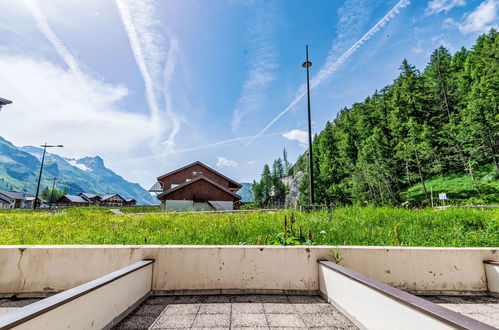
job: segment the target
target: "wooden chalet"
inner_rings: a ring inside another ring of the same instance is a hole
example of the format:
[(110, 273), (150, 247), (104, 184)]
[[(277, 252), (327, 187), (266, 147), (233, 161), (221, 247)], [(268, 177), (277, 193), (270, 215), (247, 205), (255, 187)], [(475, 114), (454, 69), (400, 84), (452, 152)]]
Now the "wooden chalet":
[(242, 185), (200, 162), (198, 161), (161, 176), (157, 178), (157, 182), (149, 191), (158, 193), (157, 197), (162, 203), (165, 210), (175, 211), (206, 210), (232, 210), (237, 207), (241, 197), (235, 193), (242, 187)]
[(89, 203), (89, 205), (98, 206), (99, 206), (102, 199), (100, 196), (101, 195), (90, 193), (81, 193), (77, 196), (79, 196), (88, 201)]
[(101, 194), (99, 195), (101, 199), (99, 205), (102, 206), (125, 206), (126, 204), (126, 200), (118, 194)]
[[(18, 192), (12, 191), (0, 190), (0, 209), (16, 209), (20, 208), (23, 209), (27, 209), (32, 208), (35, 197), (34, 195), (28, 193)], [(39, 204), (43, 208), (44, 201), (40, 198), (38, 198)]]
[(57, 200), (57, 205), (65, 207), (70, 206), (88, 206), (89, 202), (82, 197), (80, 196), (67, 194), (62, 196)]
[(125, 206), (135, 206), (137, 202), (135, 199), (131, 198), (127, 198), (126, 200), (125, 198)]

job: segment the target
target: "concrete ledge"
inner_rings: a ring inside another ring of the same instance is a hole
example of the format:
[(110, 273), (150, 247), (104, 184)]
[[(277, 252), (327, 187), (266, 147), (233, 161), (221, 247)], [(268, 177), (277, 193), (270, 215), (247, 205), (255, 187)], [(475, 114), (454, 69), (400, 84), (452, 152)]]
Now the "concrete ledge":
[(495, 329), (491, 326), (442, 307), (428, 301), (374, 280), (330, 261), (319, 261), (320, 289), (322, 295), (361, 329), (457, 329)]
[(193, 295), (197, 295), (201, 296), (208, 295), (291, 295), (312, 296), (316, 296), (320, 293), (316, 290), (284, 290), (274, 289), (276, 290), (268, 289), (211, 289), (207, 290), (156, 290), (152, 292), (152, 296), (172, 296)]
[(332, 248), (338, 248), (343, 259), (342, 265), (376, 280), (406, 291), (412, 291), (421, 294), (484, 294), (488, 291), (483, 259), (499, 260), (499, 248), (439, 248), (397, 247), (342, 246), (158, 246), (69, 245), (63, 246), (0, 246), (0, 293), (18, 296), (38, 292), (49, 293), (60, 292), (77, 286), (138, 261), (146, 259), (155, 259), (153, 274), (153, 291), (214, 290), (309, 290), (319, 290), (317, 259), (327, 259)]
[(52, 296), (0, 316), (0, 329), (52, 329), (73, 328), (77, 329), (104, 328), (109, 327), (119, 321), (120, 317), (124, 317), (129, 310), (150, 294), (151, 288), (153, 260), (143, 260), (97, 279), (74, 288)]
[(488, 290), (490, 295), (494, 296), (499, 298), (499, 262), (494, 261), (490, 260), (485, 260), (484, 263), (485, 270), (487, 281)]

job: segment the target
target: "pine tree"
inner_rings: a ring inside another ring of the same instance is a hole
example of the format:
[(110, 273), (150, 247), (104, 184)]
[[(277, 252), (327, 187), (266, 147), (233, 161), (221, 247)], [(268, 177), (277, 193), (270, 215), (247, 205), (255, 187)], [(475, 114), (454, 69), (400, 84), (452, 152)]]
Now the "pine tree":
[(287, 151), (284, 147), (283, 152), (283, 159), (285, 175), (290, 175), (290, 173), (289, 173), (291, 168), (290, 164), (288, 160), (287, 153)]

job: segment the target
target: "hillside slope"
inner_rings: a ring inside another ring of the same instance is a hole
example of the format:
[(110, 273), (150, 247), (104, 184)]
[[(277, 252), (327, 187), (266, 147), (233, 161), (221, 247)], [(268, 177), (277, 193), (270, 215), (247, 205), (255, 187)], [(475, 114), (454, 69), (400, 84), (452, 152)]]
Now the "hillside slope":
[[(118, 193), (126, 198), (135, 198), (139, 204), (156, 204), (157, 202), (147, 191), (138, 184), (129, 182), (109, 169), (105, 167), (103, 160), (99, 156), (76, 159), (68, 159), (48, 152), (46, 155), (41, 187), (42, 189), (46, 186), (51, 187), (51, 178), (59, 178), (56, 184), (57, 189), (66, 189), (69, 194), (77, 194), (81, 192), (100, 193)], [(18, 148), (0, 136), (0, 189), (23, 191), (35, 193), (41, 157), (43, 149), (37, 147), (27, 146)]]

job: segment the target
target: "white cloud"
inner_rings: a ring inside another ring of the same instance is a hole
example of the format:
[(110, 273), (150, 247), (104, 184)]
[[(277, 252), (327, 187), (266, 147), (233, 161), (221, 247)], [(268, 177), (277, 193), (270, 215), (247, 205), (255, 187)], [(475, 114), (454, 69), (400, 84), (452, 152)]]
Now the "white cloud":
[(0, 55), (0, 84), (3, 96), (7, 97), (14, 102), (1, 113), (0, 130), (2, 136), (18, 145), (36, 145), (46, 142), (66, 145), (59, 153), (71, 157), (79, 157), (98, 154), (103, 156), (110, 151), (120, 153), (124, 159), (134, 149), (147, 143), (152, 137), (153, 126), (149, 117), (124, 111), (119, 106), (127, 92), (124, 87), (107, 84), (83, 74), (84, 81), (94, 91), (92, 100), (89, 99), (72, 73), (45, 60), (22, 56)]
[(453, 8), (457, 6), (464, 6), (466, 1), (462, 0), (433, 0), (428, 2), (428, 5), (426, 9), (426, 15), (430, 15), (442, 12), (442, 11), (447, 12)]
[(308, 133), (304, 131), (296, 129), (283, 134), (281, 135), (285, 138), (292, 141), (298, 141), (302, 146), (306, 146), (308, 142)]
[(491, 24), (492, 23), (497, 23), (497, 13), (499, 6), (499, 0), (486, 0), (479, 5), (473, 12), (465, 14), (463, 22), (457, 24), (459, 28), (462, 33), (466, 34), (474, 32), (483, 33), (488, 31), (492, 27), (497, 26), (497, 24)]
[(219, 167), (237, 167), (238, 164), (235, 161), (224, 158), (225, 157), (218, 156), (216, 166)]

